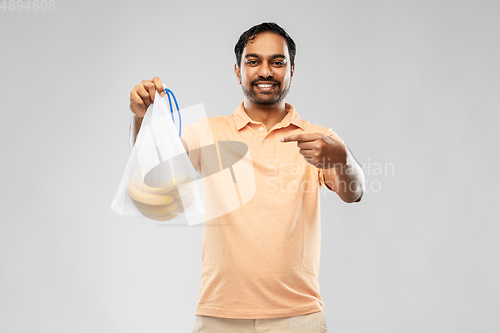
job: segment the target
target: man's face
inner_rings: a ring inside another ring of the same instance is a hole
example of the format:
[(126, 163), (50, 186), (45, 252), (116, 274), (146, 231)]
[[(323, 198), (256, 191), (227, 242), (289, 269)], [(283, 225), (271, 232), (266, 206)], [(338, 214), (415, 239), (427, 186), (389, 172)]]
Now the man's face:
[(283, 100), (289, 91), (294, 70), (294, 66), (290, 67), (289, 51), (285, 40), (282, 36), (272, 33), (265, 33), (257, 34), (253, 42), (249, 42), (243, 51), (240, 68), (235, 64), (235, 73), (246, 97), (253, 103), (260, 106), (272, 106), (276, 105)]

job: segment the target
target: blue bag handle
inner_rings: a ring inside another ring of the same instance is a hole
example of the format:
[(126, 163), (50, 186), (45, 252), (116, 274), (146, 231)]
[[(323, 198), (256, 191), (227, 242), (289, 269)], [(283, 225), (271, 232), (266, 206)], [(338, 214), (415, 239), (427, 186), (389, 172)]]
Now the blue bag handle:
[(181, 117), (181, 116), (178, 104), (174, 94), (170, 89), (166, 88), (165, 87), (165, 91), (168, 97), (169, 101), (170, 108), (171, 112), (172, 119), (175, 125), (174, 115), (173, 114), (174, 112), (172, 106), (172, 102), (170, 96), (171, 94), (173, 98), (177, 109), (179, 121), (179, 137), (181, 137), (182, 122)]

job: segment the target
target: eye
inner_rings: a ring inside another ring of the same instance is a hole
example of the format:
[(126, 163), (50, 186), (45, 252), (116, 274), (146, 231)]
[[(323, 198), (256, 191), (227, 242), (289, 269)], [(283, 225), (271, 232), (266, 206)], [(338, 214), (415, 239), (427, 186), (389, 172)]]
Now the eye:
[(278, 66), (284, 66), (284, 62), (282, 61), (275, 61), (274, 64)]
[(253, 65), (257, 63), (257, 61), (253, 60), (248, 60), (247, 63), (249, 65)]

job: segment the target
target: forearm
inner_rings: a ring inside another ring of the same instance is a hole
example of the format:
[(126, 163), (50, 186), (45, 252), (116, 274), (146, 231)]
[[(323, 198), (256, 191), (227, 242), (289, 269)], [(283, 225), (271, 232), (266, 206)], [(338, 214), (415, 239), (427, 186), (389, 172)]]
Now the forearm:
[(364, 173), (361, 167), (347, 147), (345, 149), (346, 153), (345, 160), (346, 163), (336, 163), (333, 168), (323, 169), (323, 172), (326, 184), (337, 193), (342, 200), (348, 203), (360, 201), (365, 189), (365, 180)]

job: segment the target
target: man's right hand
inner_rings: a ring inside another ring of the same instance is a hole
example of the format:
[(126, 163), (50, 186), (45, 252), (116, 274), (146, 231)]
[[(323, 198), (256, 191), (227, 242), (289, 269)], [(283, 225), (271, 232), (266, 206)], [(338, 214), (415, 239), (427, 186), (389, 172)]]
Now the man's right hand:
[[(130, 109), (138, 119), (132, 119), (130, 135), (130, 147), (133, 148), (145, 114), (148, 108), (154, 101), (156, 90), (163, 98), (166, 94), (165, 90), (161, 81), (158, 77), (154, 77), (153, 80), (143, 80), (140, 84), (136, 85), (130, 93)], [(182, 143), (189, 156), (188, 148), (186, 142), (181, 138)]]
[(130, 108), (137, 118), (143, 118), (148, 108), (154, 101), (156, 90), (162, 97), (166, 95), (162, 82), (158, 77), (154, 77), (153, 80), (143, 80), (140, 84), (136, 85), (130, 93)]

